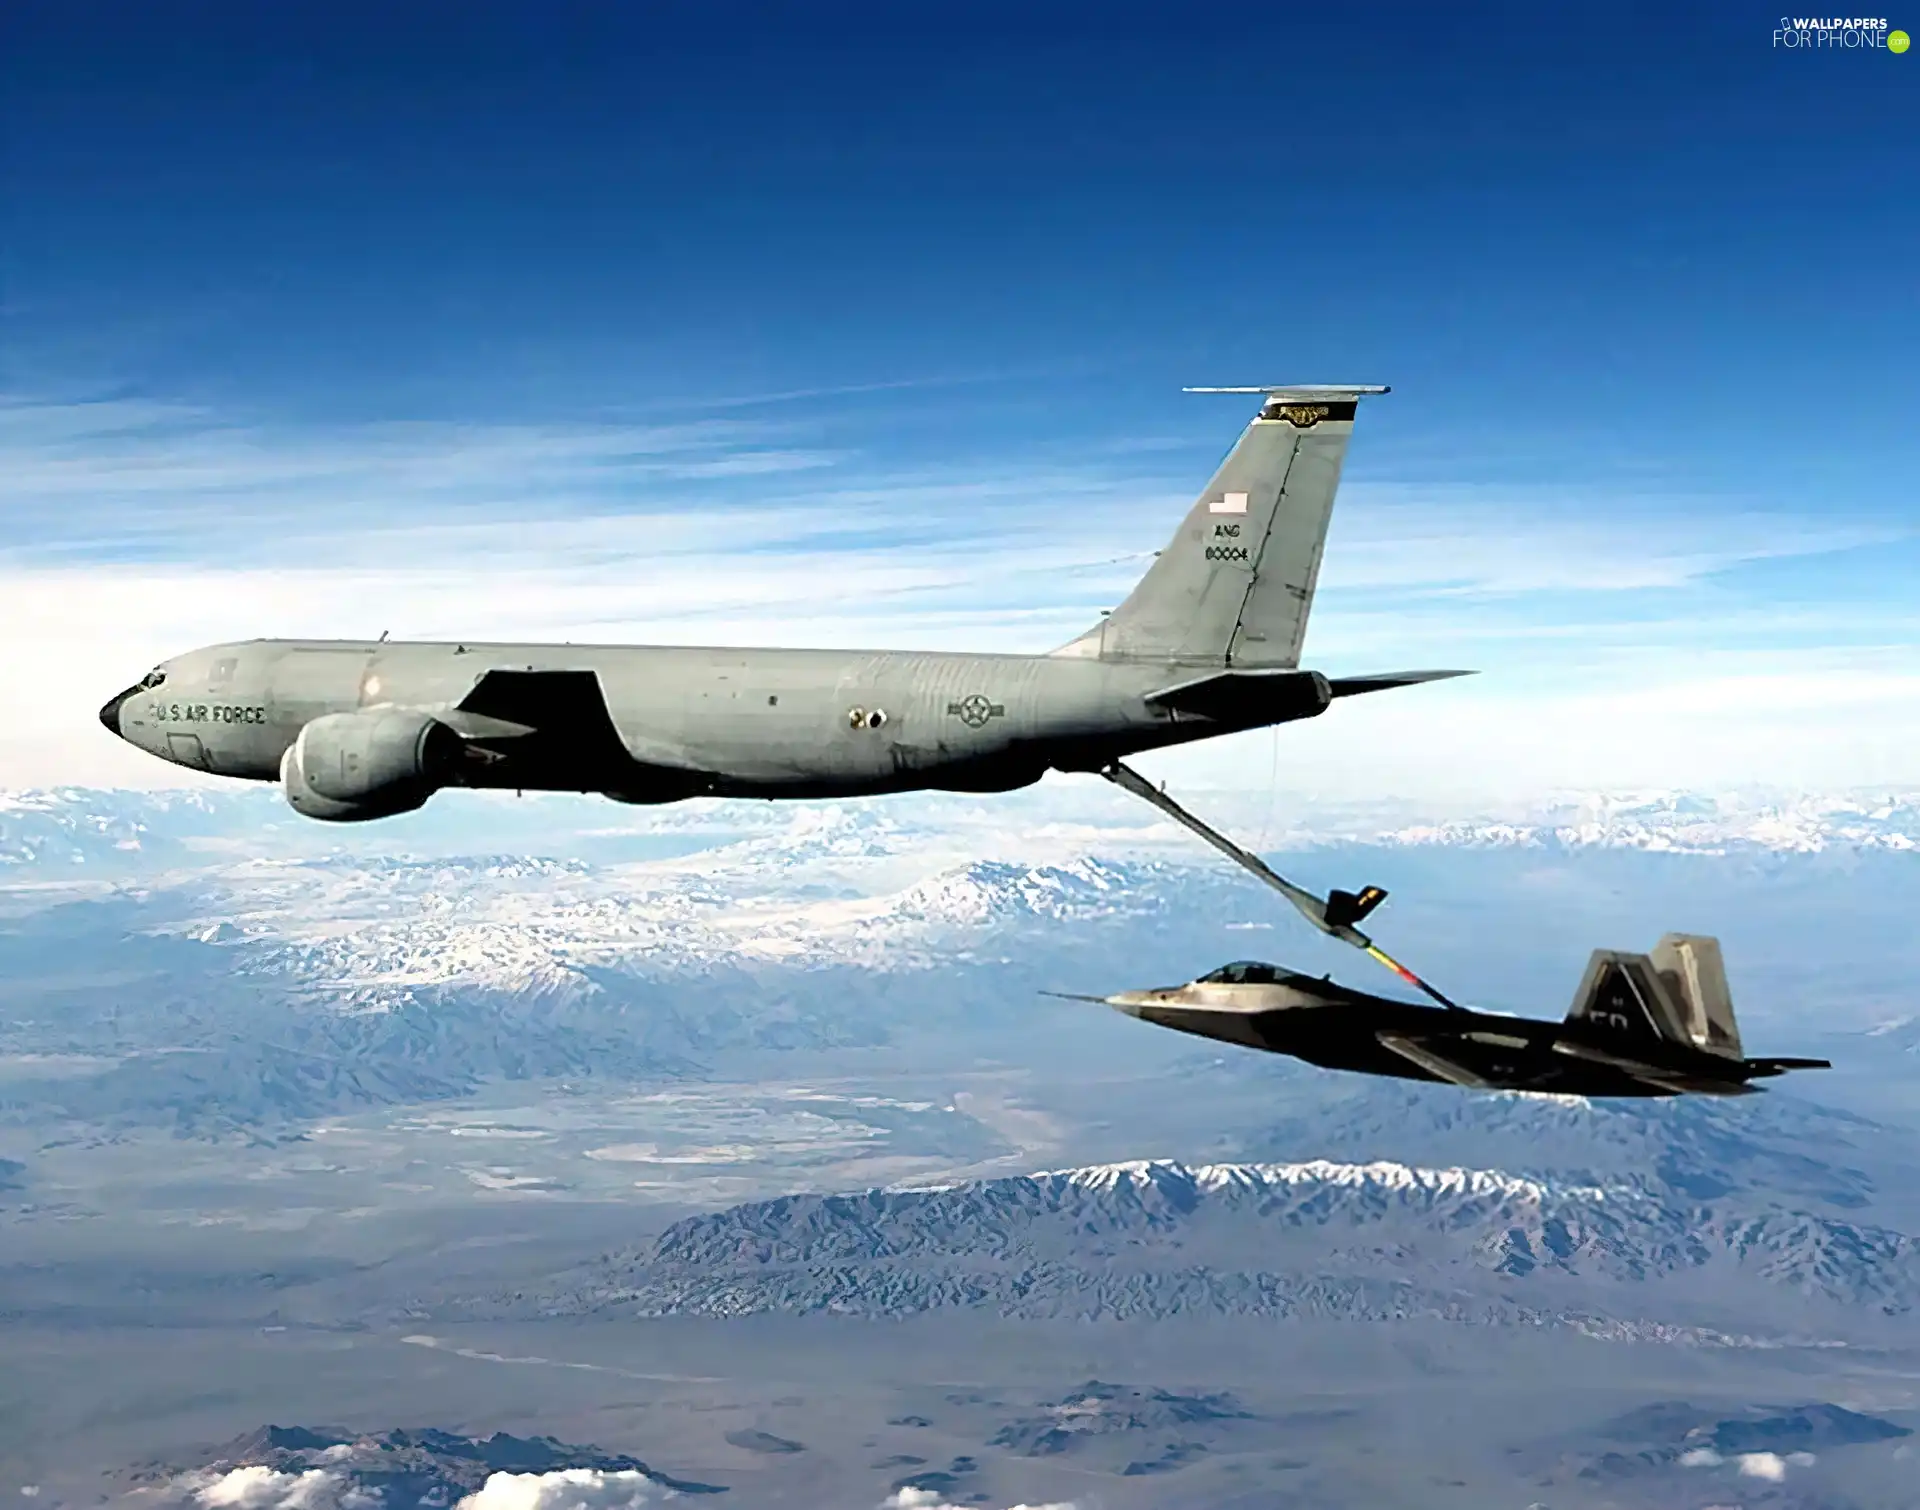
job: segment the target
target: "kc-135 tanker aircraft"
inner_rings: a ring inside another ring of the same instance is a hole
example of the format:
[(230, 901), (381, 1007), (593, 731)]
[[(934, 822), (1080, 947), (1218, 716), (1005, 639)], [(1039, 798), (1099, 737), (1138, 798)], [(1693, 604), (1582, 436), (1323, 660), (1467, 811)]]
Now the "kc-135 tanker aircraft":
[(256, 640), (210, 646), (170, 659), (100, 709), (108, 730), (160, 759), (234, 778), (280, 781), (293, 808), (316, 820), (372, 820), (417, 809), (443, 787), (596, 792), (626, 803), (666, 803), (690, 797), (829, 798), (927, 789), (994, 792), (1026, 787), (1049, 770), (1108, 772), (1124, 755), (1319, 715), (1336, 699), (1463, 673), (1434, 670), (1340, 677), (1298, 667), (1337, 484), (1360, 400), (1384, 387), (1316, 386), (1194, 391), (1257, 393), (1262, 407), (1130, 596), (1084, 635), (1045, 655), (779, 649)]

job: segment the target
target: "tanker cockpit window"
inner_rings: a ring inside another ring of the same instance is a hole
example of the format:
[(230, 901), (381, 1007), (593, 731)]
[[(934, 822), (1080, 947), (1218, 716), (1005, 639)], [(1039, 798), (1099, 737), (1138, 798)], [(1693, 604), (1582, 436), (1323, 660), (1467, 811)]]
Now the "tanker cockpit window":
[(166, 673), (164, 668), (156, 668), (149, 672), (139, 685), (141, 690), (148, 690), (159, 686), (166, 680)]

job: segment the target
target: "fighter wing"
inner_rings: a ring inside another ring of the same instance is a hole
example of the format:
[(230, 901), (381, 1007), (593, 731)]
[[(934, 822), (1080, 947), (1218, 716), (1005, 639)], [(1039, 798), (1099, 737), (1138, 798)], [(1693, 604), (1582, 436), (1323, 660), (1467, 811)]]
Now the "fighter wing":
[(1529, 1090), (1556, 1089), (1564, 1072), (1545, 1051), (1550, 1039), (1538, 1030), (1544, 1026), (1516, 1018), (1512, 1031), (1477, 1028), (1463, 1032), (1377, 1032), (1374, 1038), (1384, 1048), (1446, 1082), (1474, 1089)]
[(1442, 1046), (1448, 1040), (1435, 1038), (1418, 1038), (1383, 1032), (1375, 1035), (1380, 1045), (1441, 1080), (1455, 1085), (1477, 1089), (1502, 1088), (1504, 1083), (1494, 1081), (1442, 1051)]

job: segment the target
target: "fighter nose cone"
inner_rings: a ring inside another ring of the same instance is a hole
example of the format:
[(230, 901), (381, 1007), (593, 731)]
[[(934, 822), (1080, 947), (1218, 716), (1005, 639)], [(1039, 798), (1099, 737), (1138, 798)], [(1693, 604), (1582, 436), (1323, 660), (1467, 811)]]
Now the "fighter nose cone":
[(123, 737), (120, 719), (122, 707), (137, 688), (129, 688), (114, 696), (98, 710), (101, 722), (108, 731), (118, 737)]
[(1114, 994), (1104, 998), (1105, 1003), (1128, 1015), (1139, 1016), (1143, 1008), (1159, 1004), (1164, 998), (1164, 993), (1157, 991), (1131, 991)]

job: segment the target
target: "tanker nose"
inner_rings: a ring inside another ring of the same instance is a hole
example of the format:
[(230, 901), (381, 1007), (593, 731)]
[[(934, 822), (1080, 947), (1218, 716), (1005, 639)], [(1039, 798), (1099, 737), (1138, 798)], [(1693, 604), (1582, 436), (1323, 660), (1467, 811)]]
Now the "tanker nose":
[(112, 698), (99, 709), (100, 720), (106, 729), (117, 737), (124, 737), (120, 721), (123, 704), (140, 688), (130, 687)]

